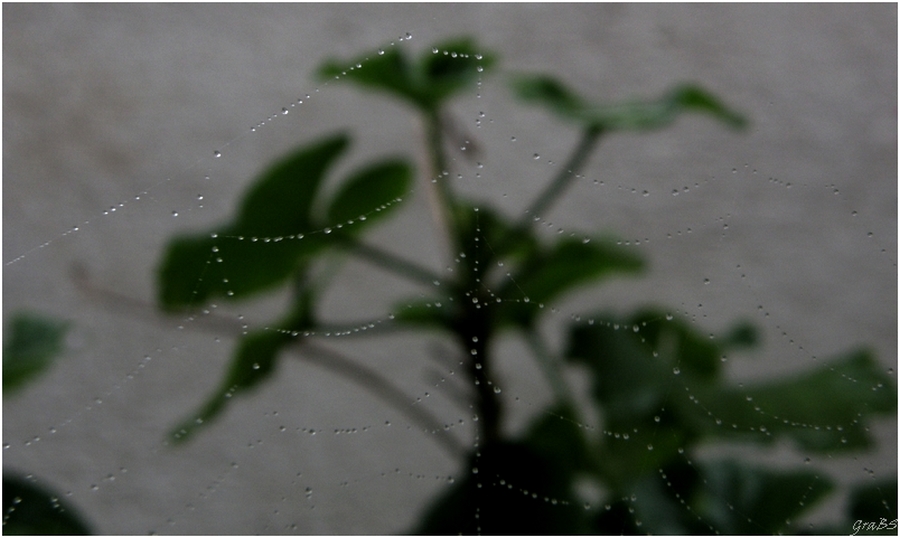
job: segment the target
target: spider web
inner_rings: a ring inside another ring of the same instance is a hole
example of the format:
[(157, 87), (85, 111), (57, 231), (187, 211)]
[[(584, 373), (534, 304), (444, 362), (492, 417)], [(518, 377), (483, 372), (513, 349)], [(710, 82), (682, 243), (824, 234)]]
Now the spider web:
[[(55, 490), (103, 533), (387, 533), (408, 531), (431, 500), (478, 469), (465, 466), (446, 439), (468, 451), (478, 446), (463, 353), (437, 334), (393, 332), (399, 299), (421, 296), (443, 309), (452, 298), (440, 285), (411, 285), (363, 262), (343, 260), (324, 299), (321, 316), (336, 326), (293, 337), (321, 348), (316, 358), (289, 351), (271, 382), (230, 404), (226, 413), (184, 446), (170, 446), (164, 435), (218, 385), (238, 336), (269, 325), (290, 301), (283, 293), (238, 303), (216, 301), (189, 315), (161, 316), (155, 306), (154, 273), (164, 246), (176, 232), (206, 230), (228, 219), (250, 181), (265, 165), (294, 147), (349, 126), (353, 137), (352, 157), (334, 173), (340, 177), (372, 157), (401, 152), (418, 159), (419, 128), (406, 108), (338, 83), (311, 83), (308, 75), (326, 57), (350, 58), (364, 50), (427, 51), (437, 36), (435, 16), (477, 33), (479, 16), (502, 19), (512, 12), (486, 7), (458, 16), (448, 7), (416, 8), (272, 7), (233, 33), (225, 30), (247, 13), (236, 8), (4, 6), (6, 121), (4, 125), (4, 319), (25, 308), (72, 321), (65, 357), (31, 387), (4, 402), (4, 466)], [(746, 52), (748, 39), (712, 34), (722, 53), (700, 55), (697, 29), (683, 10), (646, 12), (657, 26), (611, 6), (579, 8), (559, 15), (537, 5), (528, 22), (545, 17), (588, 33), (586, 15), (610, 16), (611, 34), (591, 40), (581, 33), (550, 40), (551, 28), (530, 36), (503, 26), (507, 39), (492, 39), (510, 69), (552, 70), (586, 95), (628, 97), (634, 87), (660, 89), (702, 63), (702, 79), (752, 116), (750, 133), (729, 135), (703, 118), (687, 118), (662, 133), (606, 139), (564, 199), (548, 213), (532, 216), (541, 237), (591, 240), (595, 231), (609, 232), (650, 264), (641, 278), (622, 278), (544, 306), (540, 331), (549, 350), (561, 351), (566, 327), (602, 325), (640, 333), (620, 318), (646, 304), (661, 305), (713, 339), (723, 338), (734, 321), (747, 318), (761, 329), (762, 347), (722, 358), (728, 379), (740, 384), (807, 371), (858, 345), (870, 346), (892, 378), (896, 355), (896, 80), (879, 72), (886, 57), (866, 37), (845, 35), (791, 50), (770, 73), (764, 61), (744, 73), (731, 63), (735, 56), (769, 58), (791, 44), (777, 10), (747, 12), (767, 25), (773, 41)], [(488, 76), (454, 104), (450, 179), (463, 195), (516, 218), (563, 163), (578, 134), (510, 100), (501, 82)], [(728, 455), (782, 469), (812, 466), (844, 486), (896, 476), (896, 419), (876, 421), (877, 451), (813, 454), (784, 443), (757, 448), (725, 443), (706, 446), (688, 462)], [(494, 384), (507, 407), (507, 433), (519, 433), (552, 402), (553, 393), (523, 339), (509, 335), (497, 341)], [(461, 261), (435, 241), (421, 177), (393, 218), (374, 227), (366, 239), (448, 276)], [(579, 429), (627, 440), (592, 413), (587, 372), (572, 368), (564, 379), (586, 411)], [(407, 398), (399, 406), (347, 376), (341, 360), (357, 361)], [(850, 50), (863, 51), (872, 65), (838, 87), (827, 86)], [(844, 508), (846, 494), (837, 494), (805, 517), (814, 532)], [(611, 54), (588, 61), (583, 52), (624, 39), (637, 46), (648, 39), (633, 59)], [(552, 506), (569, 503), (494, 476), (483, 480)], [(576, 500), (587, 511), (603, 511), (607, 492), (585, 483)], [(483, 285), (498, 302), (529, 302), (527, 294), (499, 295), (495, 287), (516, 279), (490, 267), (501, 278)], [(844, 13), (837, 9), (803, 26), (811, 31)], [(676, 368), (669, 377), (673, 399), (686, 389)], [(823, 61), (809, 61), (814, 46), (827, 52)], [(717, 410), (688, 394), (715, 421)], [(91, 28), (90, 38), (59, 28)], [(799, 7), (781, 14), (790, 21), (804, 13)], [(755, 423), (720, 425), (751, 430)], [(626, 22), (639, 31), (626, 39)], [(795, 428), (848, 426), (793, 424)], [(296, 51), (275, 52), (289, 42)], [(573, 68), (557, 67), (560, 56)]]

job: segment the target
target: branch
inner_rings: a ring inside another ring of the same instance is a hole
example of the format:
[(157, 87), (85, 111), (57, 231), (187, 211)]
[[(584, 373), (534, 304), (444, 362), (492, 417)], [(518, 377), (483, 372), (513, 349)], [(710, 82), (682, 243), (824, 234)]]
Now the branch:
[(602, 133), (600, 128), (591, 126), (583, 131), (581, 140), (565, 164), (560, 170), (556, 176), (531, 204), (517, 223), (496, 243), (495, 252), (502, 253), (517, 241), (530, 227), (534, 220), (533, 216), (542, 214), (550, 208), (574, 180), (592, 152)]
[[(298, 355), (300, 359), (322, 366), (330, 371), (355, 383), (404, 415), (411, 421), (419, 425), (449, 453), (454, 457), (462, 457), (466, 451), (435, 417), (422, 408), (411, 405), (412, 399), (375, 372), (323, 346), (304, 339), (302, 349), (313, 353)], [(151, 319), (155, 322), (164, 323), (167, 318), (159, 313), (153, 305), (141, 300), (110, 290), (96, 286), (91, 282), (84, 266), (77, 264), (72, 267), (71, 272), (75, 285), (88, 295), (119, 310), (124, 310), (138, 317)], [(192, 321), (191, 326), (206, 332), (236, 336), (244, 331), (242, 324), (233, 319), (214, 314), (206, 314), (202, 316), (191, 316)]]
[(442, 280), (437, 274), (428, 269), (394, 254), (366, 244), (347, 236), (340, 236), (342, 245), (349, 249), (353, 253), (383, 268), (395, 273), (426, 284), (431, 285)]
[(375, 371), (333, 350), (309, 341), (304, 341), (297, 350), (296, 356), (300, 359), (312, 363), (329, 370), (355, 383), (371, 393), (404, 415), (411, 421), (417, 424), (433, 437), (451, 456), (461, 458), (466, 453), (465, 449), (434, 416), (420, 406), (411, 405), (412, 399)]
[(551, 354), (537, 329), (523, 331), (527, 342), (543, 371), (550, 385), (556, 400), (561, 403), (568, 404), (574, 409), (575, 407), (570, 396), (571, 392), (569, 388), (561, 374), (559, 366), (559, 359)]

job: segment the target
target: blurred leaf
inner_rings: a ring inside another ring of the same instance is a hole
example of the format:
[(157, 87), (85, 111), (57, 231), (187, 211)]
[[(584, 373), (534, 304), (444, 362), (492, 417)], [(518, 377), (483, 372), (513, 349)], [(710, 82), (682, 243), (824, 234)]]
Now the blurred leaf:
[(464, 467), (463, 477), (442, 494), (425, 512), (413, 534), (440, 535), (474, 534), (533, 535), (577, 534), (587, 532), (584, 510), (573, 502), (568, 482), (558, 472), (557, 462), (539, 455), (526, 445), (515, 443), (500, 443), (480, 448), (479, 455), (472, 456)]
[(250, 189), (243, 198), (236, 223), (237, 231), (248, 236), (263, 236), (274, 237), (310, 231), (313, 226), (311, 215), (316, 195), (328, 169), (346, 149), (350, 142), (345, 134), (337, 134), (300, 148), (279, 161), (254, 181)]
[(344, 183), (334, 198), (328, 211), (326, 227), (353, 221), (353, 225), (343, 229), (347, 233), (355, 233), (362, 228), (364, 224), (369, 224), (388, 214), (396, 206), (398, 201), (409, 191), (412, 180), (412, 170), (406, 162), (401, 160), (392, 160), (369, 166), (358, 172)]
[(540, 312), (539, 304), (549, 303), (577, 287), (613, 274), (636, 273), (643, 268), (643, 261), (632, 252), (616, 245), (610, 240), (594, 240), (590, 242), (566, 237), (549, 248), (532, 250), (531, 254), (514, 273), (512, 279), (506, 279), (503, 286), (497, 294), (500, 298), (519, 298), (521, 302), (507, 301), (500, 306), (505, 311), (503, 317), (524, 326), (530, 325)]
[(816, 503), (832, 490), (833, 486), (829, 480), (812, 471), (771, 470), (733, 461), (717, 462), (697, 462), (704, 484), (690, 502), (693, 509), (716, 533), (745, 535), (778, 534), (793, 531), (789, 523)]
[(87, 525), (74, 509), (61, 500), (59, 496), (22, 478), (10, 475), (4, 471), (3, 480), (3, 535), (87, 535), (91, 533)]
[[(490, 207), (480, 207), (469, 201), (460, 201), (454, 209), (456, 222), (458, 226), (457, 234), (465, 256), (460, 258), (458, 273), (480, 277), (482, 272), (502, 260), (503, 264), (514, 265), (535, 251), (540, 246), (533, 230), (516, 228), (506, 217)], [(464, 284), (469, 288), (478, 288), (477, 282), (473, 280)]]
[[(898, 516), (898, 486), (897, 477), (884, 479), (871, 484), (867, 484), (855, 487), (851, 493), (849, 501), (849, 514), (852, 521), (879, 522), (883, 519), (889, 522), (897, 520)], [(897, 531), (896, 527), (892, 530)]]
[[(866, 419), (874, 415), (895, 413), (897, 393), (892, 380), (869, 351), (859, 350), (831, 361), (811, 371), (775, 381), (709, 391), (698, 388), (694, 395), (715, 411), (715, 415), (729, 428), (711, 428), (711, 433), (742, 437), (748, 441), (771, 441), (774, 436), (781, 435), (792, 438), (803, 450), (823, 452), (867, 448), (873, 444)], [(737, 424), (740, 428), (731, 428), (731, 424)]]
[(269, 328), (252, 332), (240, 339), (238, 347), (222, 382), (196, 413), (176, 427), (169, 435), (174, 442), (183, 442), (193, 435), (197, 429), (205, 426), (222, 412), (229, 401), (234, 397), (247, 392), (266, 380), (274, 373), (278, 356), (284, 348), (296, 343), (293, 333), (314, 327), (312, 316), (313, 290), (306, 290), (295, 305), (295, 310), (283, 320)]
[(214, 296), (239, 299), (279, 284), (296, 272), (303, 257), (309, 257), (326, 246), (320, 235), (303, 236), (319, 229), (312, 223), (311, 214), (313, 200), (327, 169), (350, 143), (346, 136), (338, 135), (302, 148), (268, 169), (246, 194), (235, 222), (210, 233), (177, 238), (170, 242), (160, 267), (158, 280), (160, 303), (167, 310), (202, 304)]
[(546, 410), (531, 423), (524, 437), (524, 442), (536, 453), (551, 461), (555, 462), (558, 467), (557, 472), (561, 478), (571, 481), (580, 473), (586, 472), (592, 468), (593, 462), (583, 428), (574, 409), (566, 405), (558, 405)]
[[(806, 450), (827, 451), (868, 447), (871, 442), (865, 418), (872, 415), (891, 413), (896, 409), (896, 391), (890, 378), (867, 351), (858, 351), (797, 376), (737, 387), (727, 384), (720, 377), (720, 359), (729, 345), (743, 344), (749, 336), (713, 340), (694, 331), (689, 324), (678, 319), (667, 320), (662, 313), (650, 310), (619, 323), (611, 322), (593, 325), (575, 324), (571, 331), (567, 356), (588, 366), (593, 374), (593, 393), (610, 423), (629, 430), (634, 427), (674, 428), (672, 435), (688, 440), (700, 436), (735, 437), (752, 442), (770, 442), (779, 436), (791, 438)], [(739, 324), (730, 334), (749, 334), (749, 328)], [(649, 424), (648, 420), (660, 416), (660, 423)], [(609, 321), (610, 316), (595, 316)]]
[(712, 381), (718, 373), (720, 350), (712, 341), (699, 335), (685, 322), (674, 318), (670, 319), (662, 312), (648, 310), (617, 322), (614, 316), (602, 313), (591, 317), (602, 321), (596, 324), (574, 323), (570, 331), (567, 356), (588, 366), (593, 374), (593, 394), (610, 420), (625, 423), (654, 416), (664, 404), (671, 390), (673, 372), (678, 368), (678, 372), (702, 380)]
[(605, 131), (628, 130), (652, 130), (667, 126), (673, 122), (679, 114), (692, 111), (705, 113), (733, 128), (740, 128), (746, 126), (746, 120), (739, 114), (729, 109), (710, 93), (696, 85), (680, 85), (667, 92), (661, 97), (654, 100), (632, 101), (609, 105), (598, 106), (578, 96), (553, 77), (542, 75), (520, 75), (512, 79), (511, 84), (514, 93), (521, 101), (542, 105), (561, 118)]
[(488, 69), (494, 62), (493, 55), (480, 50), (471, 39), (457, 39), (441, 43), (431, 49), (439, 52), (426, 53), (420, 60), (418, 67), (418, 73), (423, 101), (430, 108), (436, 108), (440, 103), (456, 93), (474, 84), (481, 75), (479, 69)]
[(28, 381), (46, 369), (63, 350), (63, 341), (68, 323), (29, 313), (16, 313), (7, 327), (8, 334), (3, 351), (3, 389), (5, 394), (9, 394), (19, 389)]
[(736, 348), (749, 348), (754, 347), (760, 343), (760, 337), (755, 326), (748, 322), (740, 322), (733, 326), (729, 333), (725, 337), (725, 346)]
[(320, 67), (319, 74), (322, 78), (354, 82), (362, 86), (386, 92), (424, 111), (436, 111), (441, 103), (454, 94), (472, 85), (480, 75), (479, 69), (487, 68), (492, 62), (492, 57), (480, 53), (473, 42), (467, 38), (440, 43), (431, 49), (438, 53), (425, 52), (418, 62), (410, 62), (398, 48), (392, 48), (351, 62), (331, 60)]
[(417, 103), (419, 98), (411, 67), (406, 58), (397, 48), (391, 48), (376, 55), (368, 55), (351, 62), (336, 60), (330, 60), (320, 66), (318, 73), (320, 78), (354, 82), (364, 87), (384, 91), (411, 102)]
[(452, 303), (447, 303), (446, 299), (436, 298), (431, 300), (425, 299), (413, 299), (400, 304), (392, 310), (395, 314), (395, 322), (403, 324), (421, 326), (435, 329), (452, 331), (456, 320), (456, 305)]

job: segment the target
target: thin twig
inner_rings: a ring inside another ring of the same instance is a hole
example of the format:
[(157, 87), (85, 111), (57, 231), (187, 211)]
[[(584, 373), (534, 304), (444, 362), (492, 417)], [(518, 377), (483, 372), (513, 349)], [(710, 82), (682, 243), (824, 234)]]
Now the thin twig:
[(302, 360), (312, 363), (329, 370), (351, 381), (364, 388), (420, 426), (424, 432), (432, 434), (436, 442), (455, 458), (463, 457), (466, 451), (463, 447), (437, 419), (423, 408), (412, 404), (412, 399), (395, 387), (390, 382), (373, 370), (348, 358), (334, 350), (310, 341), (304, 341), (296, 350), (296, 356)]
[(535, 199), (525, 211), (518, 223), (509, 230), (496, 245), (494, 249), (497, 253), (502, 253), (518, 240), (524, 232), (528, 230), (534, 221), (534, 217), (544, 214), (557, 200), (576, 177), (590, 155), (601, 136), (602, 130), (596, 127), (588, 127), (583, 132), (580, 142), (567, 161), (549, 184)]
[(449, 260), (459, 251), (458, 240), (454, 232), (458, 229), (454, 218), (455, 202), (449, 183), (446, 154), (444, 153), (442, 133), (444, 124), (438, 110), (423, 113), (423, 119), (428, 159), (428, 166), (430, 178), (426, 185), (432, 216), (440, 236), (445, 243), (446, 255)]
[(543, 371), (550, 385), (555, 397), (558, 402), (563, 403), (570, 404), (572, 391), (570, 390), (561, 374), (559, 364), (559, 359), (552, 354), (549, 350), (538, 330), (533, 330), (523, 331), (527, 342)]
[(408, 277), (419, 282), (431, 285), (441, 283), (442, 279), (435, 273), (428, 269), (413, 262), (381, 249), (343, 235), (341, 242), (350, 252), (394, 273)]
[[(423, 408), (411, 405), (412, 399), (388, 381), (370, 369), (322, 345), (305, 338), (291, 351), (302, 360), (316, 364), (338, 375), (355, 383), (404, 415), (410, 420), (429, 432), (438, 444), (454, 457), (462, 457), (466, 451), (462, 446), (436, 418)], [(142, 318), (151, 318), (154, 322), (163, 323), (167, 318), (159, 313), (154, 306), (144, 301), (110, 290), (96, 286), (90, 280), (86, 270), (81, 264), (72, 267), (72, 277), (77, 287), (87, 294), (116, 309), (123, 310)], [(233, 336), (241, 334), (245, 330), (241, 322), (211, 313), (192, 318), (192, 326), (202, 331)]]

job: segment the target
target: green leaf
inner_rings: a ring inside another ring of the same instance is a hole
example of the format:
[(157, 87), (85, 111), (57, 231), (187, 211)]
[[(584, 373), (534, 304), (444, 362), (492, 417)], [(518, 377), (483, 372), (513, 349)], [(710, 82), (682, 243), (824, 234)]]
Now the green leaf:
[(69, 323), (30, 313), (16, 313), (7, 327), (8, 339), (4, 346), (3, 355), (3, 389), (5, 394), (9, 394), (19, 389), (29, 380), (33, 378), (50, 366), (54, 360), (63, 350), (63, 339)]
[[(824, 364), (816, 369), (776, 381), (705, 391), (698, 387), (695, 395), (708, 406), (725, 425), (738, 424), (739, 428), (717, 428), (710, 426), (710, 434), (734, 436), (750, 441), (771, 441), (776, 435), (792, 438), (802, 450), (824, 452), (869, 448), (874, 442), (868, 430), (867, 418), (876, 415), (884, 415), (896, 412), (897, 392), (892, 380), (868, 350), (858, 350)], [(709, 423), (709, 418), (697, 417), (698, 422)], [(760, 431), (765, 431), (768, 435), (760, 435)], [(683, 403), (686, 408), (693, 404)]]
[(643, 261), (632, 252), (616, 245), (612, 241), (599, 239), (588, 242), (578, 239), (566, 238), (545, 249), (534, 249), (531, 254), (514, 273), (512, 279), (507, 279), (497, 296), (508, 299), (517, 298), (522, 302), (507, 301), (500, 306), (504, 309), (504, 317), (516, 323), (526, 326), (530, 325), (540, 312), (538, 304), (549, 303), (577, 287), (614, 274), (636, 273), (644, 267)]
[(711, 462), (696, 462), (703, 477), (703, 485), (691, 501), (691, 505), (701, 518), (719, 533), (727, 535), (750, 535), (791, 533), (796, 532), (787, 522), (795, 519), (831, 491), (833, 487), (828, 479), (813, 471), (770, 470), (733, 461)]
[[(425, 512), (413, 534), (436, 535), (478, 534), (527, 535), (569, 535), (587, 532), (584, 510), (574, 501), (569, 482), (559, 472), (558, 462), (540, 455), (524, 443), (498, 443), (481, 447), (476, 455), (471, 456), (463, 468), (462, 477), (440, 495)], [(532, 492), (539, 494), (537, 500), (532, 496)]]
[(405, 56), (397, 48), (391, 48), (378, 55), (368, 55), (351, 62), (336, 60), (330, 60), (320, 66), (318, 73), (320, 78), (353, 82), (367, 88), (383, 91), (410, 102), (418, 104), (419, 98), (415, 81), (413, 79), (412, 70)]
[(88, 526), (74, 508), (61, 500), (61, 496), (22, 478), (3, 472), (3, 535), (86, 535), (91, 534)]
[(494, 55), (481, 51), (471, 39), (458, 39), (441, 43), (432, 48), (432, 52), (425, 54), (420, 60), (416, 74), (419, 81), (422, 102), (427, 108), (436, 109), (439, 104), (455, 94), (471, 86), (477, 81), (484, 69), (488, 69), (495, 62)]
[(410, 189), (413, 174), (410, 166), (404, 160), (391, 160), (369, 166), (358, 172), (344, 183), (341, 189), (335, 196), (328, 210), (326, 226), (342, 225), (353, 220), (353, 225), (344, 228), (345, 233), (358, 233), (363, 227), (387, 215)]
[(313, 224), (311, 215), (316, 195), (328, 169), (349, 145), (349, 138), (342, 133), (301, 148), (279, 161), (255, 181), (243, 199), (234, 231), (249, 236), (262, 236), (275, 237), (311, 231)]
[(453, 332), (458, 314), (456, 305), (444, 299), (438, 298), (429, 300), (416, 298), (399, 304), (392, 310), (395, 314), (394, 322), (402, 324), (444, 330)]
[[(791, 438), (804, 450), (827, 451), (869, 447), (872, 441), (867, 429), (867, 417), (895, 412), (897, 391), (892, 381), (869, 352), (861, 350), (827, 363), (816, 369), (791, 377), (740, 386), (728, 385), (721, 377), (721, 358), (728, 347), (742, 345), (750, 328), (740, 323), (730, 334), (746, 334), (739, 338), (712, 340), (692, 329), (689, 323), (677, 319), (669, 320), (660, 312), (650, 310), (620, 322), (611, 321), (594, 325), (575, 324), (570, 333), (567, 356), (588, 366), (593, 376), (593, 394), (609, 422), (625, 429), (646, 428), (651, 417), (661, 416), (661, 422), (652, 427), (672, 427), (685, 440), (702, 436), (736, 438), (744, 441), (768, 443), (778, 438)], [(600, 315), (597, 319), (610, 320), (614, 318)]]
[(854, 521), (879, 522), (883, 519), (889, 522), (897, 520), (898, 516), (898, 487), (897, 477), (880, 480), (874, 483), (861, 485), (854, 488), (850, 495), (849, 503), (849, 517)]
[(477, 80), (481, 72), (493, 62), (492, 58), (479, 52), (474, 43), (467, 39), (458, 39), (436, 45), (431, 49), (439, 52), (425, 52), (417, 62), (408, 60), (399, 49), (394, 48), (364, 57), (351, 62), (331, 60), (320, 67), (319, 74), (322, 78), (353, 82), (365, 87), (385, 92), (424, 111), (435, 111), (447, 99), (470, 86)]
[(523, 441), (536, 453), (557, 464), (559, 468), (557, 472), (568, 481), (572, 480), (580, 473), (590, 470), (593, 464), (583, 428), (574, 409), (567, 405), (562, 404), (546, 410), (537, 417), (530, 425)]
[(321, 250), (327, 244), (320, 235), (305, 235), (318, 229), (313, 223), (311, 214), (315, 196), (327, 170), (350, 143), (346, 136), (338, 135), (302, 148), (272, 166), (253, 185), (245, 196), (237, 218), (234, 222), (209, 233), (179, 237), (169, 243), (158, 273), (159, 300), (163, 308), (170, 310), (202, 304), (213, 297), (237, 299), (268, 289), (286, 280), (302, 267), (303, 259)]
[(681, 113), (690, 112), (705, 113), (733, 128), (743, 128), (747, 123), (744, 117), (728, 108), (709, 92), (697, 85), (687, 84), (674, 87), (659, 98), (652, 100), (635, 100), (609, 105), (596, 105), (579, 96), (552, 77), (541, 75), (520, 75), (510, 80), (513, 93), (522, 101), (543, 106), (562, 119), (579, 123), (585, 126), (605, 131), (628, 130), (640, 131), (657, 129), (670, 125)]
[(312, 328), (315, 324), (312, 318), (313, 290), (307, 289), (302, 292), (295, 306), (295, 310), (282, 321), (269, 328), (252, 332), (241, 339), (223, 380), (198, 411), (172, 430), (169, 437), (176, 442), (184, 442), (194, 434), (198, 429), (207, 425), (224, 411), (226, 404), (236, 396), (255, 388), (274, 373), (278, 357), (284, 348), (296, 343), (295, 333)]

